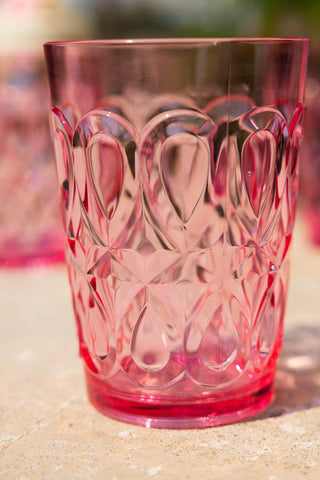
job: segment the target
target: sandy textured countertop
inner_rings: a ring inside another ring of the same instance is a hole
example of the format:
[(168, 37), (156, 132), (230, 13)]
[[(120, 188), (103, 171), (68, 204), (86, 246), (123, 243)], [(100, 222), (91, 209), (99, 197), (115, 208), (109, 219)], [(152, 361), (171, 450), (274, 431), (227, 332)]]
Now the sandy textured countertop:
[(116, 422), (101, 415), (87, 402), (81, 363), (77, 355), (77, 343), (66, 273), (64, 266), (22, 271), (0, 271), (0, 480), (58, 479), (129, 480), (133, 479), (178, 480), (205, 480), (240, 479), (271, 480), (320, 479), (320, 251), (307, 244), (300, 220), (297, 226), (292, 253), (292, 272), (283, 351), (280, 361), (276, 383), (276, 401), (260, 418), (246, 422), (212, 429), (179, 431), (145, 429)]

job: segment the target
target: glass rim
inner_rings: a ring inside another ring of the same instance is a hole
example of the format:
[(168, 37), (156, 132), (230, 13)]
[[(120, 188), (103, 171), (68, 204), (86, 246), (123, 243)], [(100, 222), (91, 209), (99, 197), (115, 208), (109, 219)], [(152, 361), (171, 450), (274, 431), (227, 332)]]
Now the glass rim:
[(158, 38), (139, 38), (99, 39), (75, 40), (48, 41), (44, 43), (44, 48), (53, 47), (66, 47), (70, 46), (89, 47), (135, 47), (139, 46), (150, 47), (203, 47), (203, 46), (212, 47), (222, 44), (255, 44), (259, 45), (284, 44), (300, 44), (308, 45), (311, 40), (307, 37), (181, 37), (173, 38), (160, 37)]

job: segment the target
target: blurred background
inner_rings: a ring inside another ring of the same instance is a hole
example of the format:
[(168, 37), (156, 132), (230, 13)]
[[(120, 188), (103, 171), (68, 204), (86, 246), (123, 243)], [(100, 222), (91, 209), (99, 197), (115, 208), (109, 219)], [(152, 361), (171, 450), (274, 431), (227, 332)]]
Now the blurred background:
[(303, 154), (302, 196), (308, 208), (313, 241), (320, 244), (320, 152), (318, 133), (320, 122), (320, 71), (318, 58), (320, 33), (320, 0), (99, 0), (0, 0), (0, 137), (1, 141), (0, 160), (0, 266), (19, 266), (63, 260), (63, 240), (56, 188), (56, 176), (47, 118), (49, 103), (42, 45), (45, 41), (98, 38), (175, 37), (206, 36), (214, 37), (243, 36), (308, 36), (312, 42), (310, 63), (306, 98), (310, 109), (308, 135)]
[(319, 34), (320, 4), (317, 0), (261, 0), (199, 0), (195, 1), (187, 0), (94, 0), (93, 2), (82, 0), (77, 2), (90, 10), (94, 9), (96, 18), (99, 37), (155, 36), (289, 36), (310, 36), (316, 39)]
[[(41, 33), (46, 40), (65, 39), (72, 37), (111, 38), (161, 36), (222, 36), (308, 36), (315, 40), (319, 39), (320, 3), (316, 0), (228, 0), (62, 0), (0, 0), (1, 15), (0, 24), (5, 30), (2, 37), (10, 31), (18, 36), (25, 34), (28, 28), (31, 37)], [(17, 27), (22, 17), (24, 17), (21, 33)]]
[[(85, 24), (90, 25), (90, 36), (100, 38), (139, 36), (189, 36), (193, 35), (202, 36), (309, 36), (316, 39), (319, 35), (320, 3), (316, 0), (240, 0), (77, 0), (0, 0), (1, 12), (3, 18), (10, 8), (16, 11), (29, 9), (29, 17), (34, 9), (38, 11), (38, 16), (42, 15), (44, 25), (48, 28), (47, 39), (55, 39), (54, 29), (58, 33), (63, 33), (68, 36), (75, 34), (88, 36), (88, 31)], [(14, 18), (11, 24), (6, 27), (15, 29)], [(46, 16), (51, 16), (51, 22), (46, 24)], [(79, 22), (82, 18), (82, 32)], [(63, 17), (62, 12), (70, 15)], [(57, 17), (60, 10), (61, 16)], [(34, 18), (35, 24), (38, 19)]]

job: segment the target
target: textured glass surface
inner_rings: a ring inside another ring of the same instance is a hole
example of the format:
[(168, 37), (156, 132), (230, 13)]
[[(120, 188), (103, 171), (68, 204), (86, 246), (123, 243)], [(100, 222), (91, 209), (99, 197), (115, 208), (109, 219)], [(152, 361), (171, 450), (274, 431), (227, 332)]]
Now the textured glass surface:
[(70, 104), (67, 108), (54, 107), (51, 114), (59, 178), (64, 206), (67, 237), (67, 258), (80, 343), (80, 352), (85, 361), (89, 398), (100, 410), (114, 417), (148, 426), (181, 427), (216, 425), (244, 418), (260, 411), (272, 398), (271, 388), (276, 362), (281, 346), (288, 277), (288, 253), (295, 214), (298, 176), (297, 155), (301, 134), (302, 105), (298, 102), (291, 108), (283, 101), (266, 106), (256, 106), (253, 98), (243, 94), (218, 95), (200, 108), (190, 96), (167, 94), (149, 96), (138, 90), (129, 94), (141, 107), (134, 109), (133, 102), (122, 97), (103, 102), (80, 117)]

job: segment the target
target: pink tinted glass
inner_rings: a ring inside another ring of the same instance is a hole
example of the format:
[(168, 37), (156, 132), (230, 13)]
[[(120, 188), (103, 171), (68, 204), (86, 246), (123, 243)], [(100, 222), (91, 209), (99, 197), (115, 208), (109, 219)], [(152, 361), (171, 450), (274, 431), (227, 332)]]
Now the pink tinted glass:
[(303, 167), (301, 170), (301, 203), (303, 215), (303, 219), (307, 228), (308, 237), (315, 246), (320, 246), (320, 138), (319, 134), (320, 124), (320, 46), (316, 44), (311, 47), (308, 65), (308, 73), (306, 85), (306, 100), (305, 100), (307, 111), (306, 121), (304, 127), (304, 140), (301, 154)]
[(40, 52), (2, 53), (0, 64), (0, 138), (1, 142), (0, 163), (0, 266), (20, 266), (64, 259), (64, 237), (59, 208), (56, 169), (54, 161), (47, 116), (47, 110), (49, 103), (44, 62)]
[(66, 252), (81, 354), (84, 362), (89, 400), (102, 412), (116, 419), (150, 427), (188, 428), (213, 426), (237, 421), (257, 414), (268, 405), (273, 396), (272, 385), (281, 344), (289, 268), (288, 254), (295, 214), (298, 177), (297, 155), (302, 131), (304, 78), (308, 41), (301, 39), (185, 39), (52, 43), (45, 46), (52, 101), (51, 122), (63, 205), (67, 245)]

